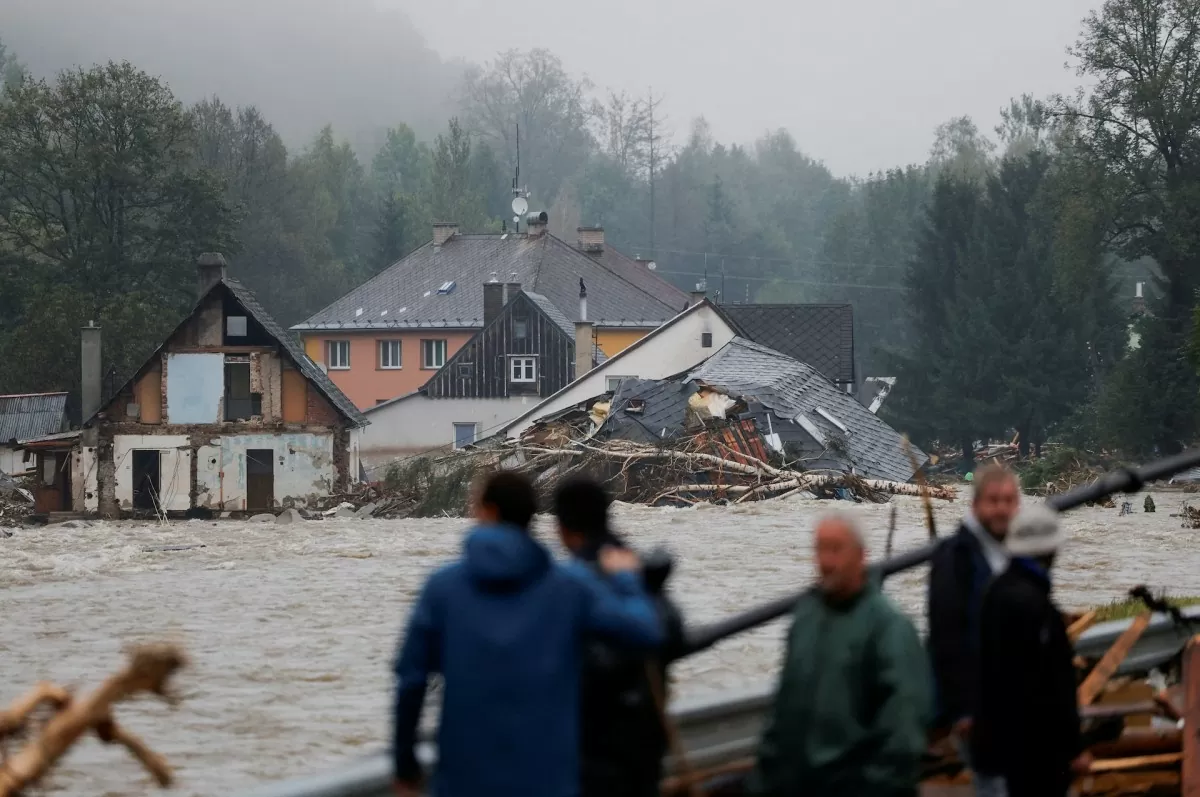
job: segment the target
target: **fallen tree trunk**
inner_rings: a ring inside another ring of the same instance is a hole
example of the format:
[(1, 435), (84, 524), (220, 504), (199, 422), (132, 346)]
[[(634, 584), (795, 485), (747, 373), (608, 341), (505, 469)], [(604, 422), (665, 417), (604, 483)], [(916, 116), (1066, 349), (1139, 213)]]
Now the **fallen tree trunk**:
[(185, 658), (180, 650), (171, 645), (155, 645), (134, 649), (127, 667), (108, 679), (94, 692), (85, 698), (69, 703), (50, 720), (37, 736), (7, 760), (0, 770), (0, 797), (13, 797), (42, 778), (79, 738), (94, 729), (103, 740), (124, 745), (162, 782), (164, 776), (169, 783), (170, 771), (163, 760), (153, 753), (137, 738), (123, 731), (113, 722), (111, 711), (114, 704), (141, 692), (148, 692), (168, 699), (167, 682), (171, 675), (185, 664)]
[(43, 704), (49, 704), (57, 708), (65, 706), (70, 700), (70, 694), (64, 689), (50, 682), (40, 682), (30, 691), (16, 700), (6, 709), (0, 713), (0, 739), (13, 734), (24, 728), (33, 712)]

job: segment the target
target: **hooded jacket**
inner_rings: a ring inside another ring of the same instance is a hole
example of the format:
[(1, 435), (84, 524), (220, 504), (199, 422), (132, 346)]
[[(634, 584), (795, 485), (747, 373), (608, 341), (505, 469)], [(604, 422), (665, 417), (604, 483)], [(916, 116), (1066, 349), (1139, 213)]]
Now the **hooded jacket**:
[(611, 576), (607, 584), (584, 569), (556, 566), (547, 550), (523, 530), (501, 526), (482, 526), (468, 534), (462, 559), (435, 572), (426, 583), (413, 610), (396, 665), (394, 752), (397, 779), (412, 781), (421, 774), (414, 753), (420, 714), (429, 676), (439, 672), (445, 682), (438, 734), (438, 765), (430, 788), (435, 797), (575, 797), (579, 792), (579, 709), (584, 642), (590, 633), (605, 634), (629, 646), (650, 649), (662, 643), (662, 628), (636, 574)]
[[(582, 797), (658, 795), (662, 760), (667, 748), (667, 738), (655, 697), (655, 689), (667, 690), (667, 662), (676, 656), (683, 643), (683, 622), (681, 612), (660, 589), (650, 595), (665, 633), (663, 645), (651, 655), (614, 644), (600, 635), (588, 640), (584, 663), (581, 714), (581, 771)], [(596, 561), (597, 548), (592, 546), (580, 552), (573, 565), (603, 578)], [(610, 538), (611, 544), (622, 545), (616, 536)]]
[(981, 610), (981, 640), (979, 701), (972, 731), (973, 760), (978, 771), (1004, 776), (1018, 782), (1040, 782), (1065, 786), (1070, 780), (1069, 766), (1083, 750), (1073, 660), (1074, 654), (1061, 613), (1051, 600), (1051, 584), (1047, 571), (1032, 560), (1017, 557), (1007, 571), (995, 579), (985, 593)]
[(875, 584), (868, 584), (858, 596), (843, 605), (830, 604), (818, 590), (809, 591), (796, 605), (776, 698), (760, 746), (756, 769), (750, 780), (750, 793), (767, 797), (890, 797), (916, 794), (932, 700), (928, 662), (912, 623), (884, 597)]

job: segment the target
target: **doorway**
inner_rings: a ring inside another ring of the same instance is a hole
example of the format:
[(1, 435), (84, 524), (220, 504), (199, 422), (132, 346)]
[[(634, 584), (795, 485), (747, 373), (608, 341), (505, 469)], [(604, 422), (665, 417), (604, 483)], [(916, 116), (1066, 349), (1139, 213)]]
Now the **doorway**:
[(161, 504), (161, 462), (159, 450), (136, 450), (132, 450), (132, 465), (133, 487), (132, 503), (135, 510), (147, 510), (157, 512)]
[(271, 449), (249, 449), (246, 453), (246, 469), (247, 487), (246, 510), (271, 510), (274, 506), (274, 485), (273, 472), (275, 452)]

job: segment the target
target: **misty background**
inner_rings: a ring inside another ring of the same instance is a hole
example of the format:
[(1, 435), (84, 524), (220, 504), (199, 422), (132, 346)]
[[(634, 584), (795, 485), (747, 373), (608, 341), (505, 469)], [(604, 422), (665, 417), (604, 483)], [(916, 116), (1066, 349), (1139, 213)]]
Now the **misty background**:
[(598, 87), (642, 95), (651, 90), (664, 97), (673, 140), (684, 137), (693, 118), (705, 116), (717, 140), (746, 144), (770, 130), (787, 129), (806, 153), (827, 165), (837, 176), (859, 175), (926, 160), (935, 126), (948, 119), (967, 114), (989, 130), (1008, 101), (1025, 93), (1040, 97), (1073, 89), (1079, 81), (1064, 65), (1082, 19), (1095, 4), (1089, 0), (1019, 0), (984, 4), (955, 0), (867, 0), (853, 4), (757, 0), (735, 5), (717, 0), (563, 0), (550, 4), (502, 4), (480, 0), (103, 0), (6, 0), (0, 6), (0, 27), (6, 41), (37, 76), (47, 76), (69, 65), (128, 60), (165, 80), (185, 103), (216, 94), (232, 106), (255, 104), (291, 146), (302, 145), (329, 122), (365, 153), (381, 142), (384, 130), (403, 119), (421, 136), (432, 137), (456, 110), (458, 81), (466, 65), (480, 64), (509, 49), (547, 48), (559, 56), (570, 73), (587, 76)]
[(1026, 454), (1050, 440), (1135, 452), (1177, 450), (1200, 429), (1200, 342), (1194, 340), (1200, 270), (1200, 96), (1200, 0), (1062, 0), (1056, 3), (865, 0), (859, 4), (615, 0), (501, 7), (476, 0), (6, 0), (0, 9), (0, 345), (8, 354), (0, 392), (76, 389), (77, 328), (86, 318), (104, 324), (110, 384), (134, 370), (191, 305), (195, 253), (220, 250), (283, 325), (295, 324), (429, 240), (432, 221), (456, 221), (469, 233), (506, 229), (520, 123), (521, 177), (533, 208), (549, 211), (551, 231), (572, 242), (578, 225), (603, 225), (610, 245), (656, 263), (658, 274), (689, 290), (701, 285), (716, 302), (832, 302), (853, 304), (858, 374), (899, 379), (885, 412), (918, 442), (960, 447), (969, 466), (974, 439), (1018, 434)]

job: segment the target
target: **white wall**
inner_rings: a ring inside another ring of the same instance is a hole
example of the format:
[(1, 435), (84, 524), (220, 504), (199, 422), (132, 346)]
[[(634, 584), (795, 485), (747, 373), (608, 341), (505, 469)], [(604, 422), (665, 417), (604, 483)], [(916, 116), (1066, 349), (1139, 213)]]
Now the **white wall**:
[(72, 509), (94, 514), (98, 512), (99, 506), (98, 471), (98, 459), (95, 447), (80, 445), (72, 451)]
[(160, 454), (160, 483), (162, 508), (168, 511), (187, 511), (190, 507), (190, 494), (191, 452), (189, 448), (189, 437), (185, 435), (115, 435), (113, 443), (113, 452), (115, 467), (115, 494), (118, 505), (122, 510), (132, 508), (134, 482), (133, 477), (133, 450), (158, 450)]
[(26, 449), (16, 449), (0, 446), (0, 472), (15, 476), (20, 475), (32, 470), (36, 464), (35, 458), (31, 453), (27, 463), (25, 459)]
[(246, 509), (246, 451), (253, 449), (269, 449), (274, 451), (273, 471), (274, 501), (277, 506), (289, 505), (304, 506), (315, 497), (327, 495), (332, 491), (336, 474), (333, 461), (334, 434), (282, 434), (232, 435), (211, 438), (210, 445), (198, 447), (197, 456), (197, 504), (211, 509), (237, 511)]
[[(607, 392), (606, 379), (610, 376), (637, 377), (643, 379), (662, 379), (686, 371), (711, 356), (737, 335), (711, 305), (701, 304), (685, 312), (617, 356), (605, 362), (536, 407), (527, 415), (505, 430), (509, 437), (517, 437), (538, 419)], [(712, 347), (702, 347), (702, 333), (712, 333)]]
[(371, 424), (352, 433), (351, 448), (358, 446), (358, 454), (367, 470), (394, 459), (443, 447), (449, 450), (454, 441), (454, 424), (474, 422), (477, 426), (477, 436), (482, 437), (496, 433), (501, 426), (536, 405), (538, 397), (515, 397), (490, 399), (464, 398), (430, 398), (422, 394), (414, 394), (365, 413)]

